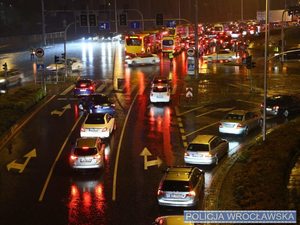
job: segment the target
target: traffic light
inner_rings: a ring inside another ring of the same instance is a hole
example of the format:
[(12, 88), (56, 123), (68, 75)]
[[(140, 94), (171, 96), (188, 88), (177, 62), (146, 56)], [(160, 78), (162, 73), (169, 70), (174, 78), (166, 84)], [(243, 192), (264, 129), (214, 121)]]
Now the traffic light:
[(65, 53), (62, 53), (61, 56), (61, 58), (65, 59)]
[(82, 14), (81, 16), (80, 14), (80, 26), (88, 26), (87, 15)]
[(56, 64), (59, 60), (59, 56), (56, 56), (55, 54), (54, 59), (54, 61)]
[(124, 14), (120, 14), (119, 17), (119, 24), (122, 26), (127, 26), (127, 15), (123, 13)]
[(157, 14), (156, 15), (156, 25), (161, 26), (159, 25), (163, 25), (163, 14), (159, 13)]
[(89, 17), (89, 25), (92, 26), (97, 26), (97, 24), (96, 15), (94, 14), (90, 14)]
[(7, 63), (4, 63), (3, 66), (3, 70), (6, 71), (7, 71)]

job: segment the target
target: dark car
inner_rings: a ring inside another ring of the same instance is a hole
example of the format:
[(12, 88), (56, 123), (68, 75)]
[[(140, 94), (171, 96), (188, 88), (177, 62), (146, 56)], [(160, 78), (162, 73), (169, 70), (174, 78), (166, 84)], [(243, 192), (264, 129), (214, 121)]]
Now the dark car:
[(96, 85), (94, 81), (90, 79), (80, 79), (75, 83), (74, 92), (73, 90), (74, 96), (78, 96), (78, 97), (82, 96), (86, 96), (90, 95), (94, 93), (96, 88)]
[(115, 115), (115, 105), (107, 95), (99, 93), (95, 93), (80, 99), (79, 102), (78, 106), (80, 110), (85, 111), (89, 113), (107, 113), (111, 115)]
[[(273, 95), (275, 96), (268, 97), (266, 100), (266, 115), (269, 116), (282, 116), (287, 117), (291, 114), (300, 112), (300, 98), (297, 97), (292, 95)], [(263, 113), (263, 104), (261, 104), (261, 110)]]

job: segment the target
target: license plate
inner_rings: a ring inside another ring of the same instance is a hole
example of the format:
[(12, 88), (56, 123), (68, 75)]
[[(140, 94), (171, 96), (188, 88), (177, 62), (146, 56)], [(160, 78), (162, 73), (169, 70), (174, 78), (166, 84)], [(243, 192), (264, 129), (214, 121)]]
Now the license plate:
[(80, 92), (82, 92), (86, 91), (86, 89), (80, 89)]
[(93, 132), (97, 132), (99, 130), (95, 128), (90, 128), (89, 131)]
[(183, 195), (181, 194), (171, 194), (171, 197), (174, 198), (183, 198)]
[(162, 95), (158, 95), (157, 98), (163, 98), (163, 96)]
[(80, 162), (85, 163), (93, 161), (90, 159), (80, 159)]

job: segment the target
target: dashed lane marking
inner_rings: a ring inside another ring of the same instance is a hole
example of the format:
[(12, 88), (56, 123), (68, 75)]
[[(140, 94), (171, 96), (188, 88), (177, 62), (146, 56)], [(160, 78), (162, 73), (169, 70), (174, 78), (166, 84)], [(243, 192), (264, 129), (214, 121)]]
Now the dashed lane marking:
[(200, 131), (212, 126), (213, 126), (219, 123), (219, 121), (214, 123), (213, 123), (206, 126), (202, 127), (201, 128), (194, 131), (190, 133), (185, 135), (185, 136), (189, 136)]

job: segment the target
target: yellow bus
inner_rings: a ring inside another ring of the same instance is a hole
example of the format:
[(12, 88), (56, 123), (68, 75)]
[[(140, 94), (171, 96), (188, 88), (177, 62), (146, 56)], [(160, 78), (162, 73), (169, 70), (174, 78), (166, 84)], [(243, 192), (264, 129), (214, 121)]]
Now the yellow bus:
[(145, 53), (156, 53), (158, 48), (157, 32), (146, 32), (148, 33), (143, 33), (125, 36), (125, 54), (128, 55), (133, 55)]

